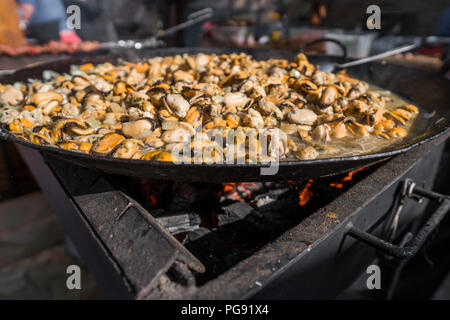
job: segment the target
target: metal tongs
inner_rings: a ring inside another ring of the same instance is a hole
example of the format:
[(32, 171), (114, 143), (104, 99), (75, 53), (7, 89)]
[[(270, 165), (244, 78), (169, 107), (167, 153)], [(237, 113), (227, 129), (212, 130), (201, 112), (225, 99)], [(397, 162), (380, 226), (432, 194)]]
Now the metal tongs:
[(206, 20), (211, 18), (213, 16), (214, 12), (212, 8), (206, 8), (201, 10), (194, 12), (188, 15), (186, 21), (177, 25), (167, 29), (157, 34), (152, 37), (139, 41), (131, 40), (126, 40), (112, 41), (101, 43), (100, 46), (101, 49), (135, 49), (139, 50), (145, 48), (153, 48), (159, 46), (164, 43), (158, 39), (175, 33), (188, 27)]
[(336, 67), (341, 68), (346, 68), (366, 63), (386, 58), (394, 55), (412, 50), (417, 48), (418, 47), (414, 44), (410, 44), (405, 46), (389, 50), (376, 55), (371, 56), (359, 59), (349, 62), (341, 64), (336, 64)]
[(417, 45), (413, 44), (389, 50), (379, 54), (359, 59), (348, 62), (342, 64), (329, 62), (325, 62), (319, 63), (321, 71), (329, 72), (334, 72), (338, 69), (342, 69), (351, 67), (382, 59), (401, 53), (409, 51), (417, 48)]

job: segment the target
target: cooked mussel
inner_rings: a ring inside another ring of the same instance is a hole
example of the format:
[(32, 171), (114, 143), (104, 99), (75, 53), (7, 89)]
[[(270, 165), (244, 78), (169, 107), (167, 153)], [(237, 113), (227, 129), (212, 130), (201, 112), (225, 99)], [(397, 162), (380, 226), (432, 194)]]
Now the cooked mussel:
[(92, 149), (93, 152), (103, 154), (108, 154), (110, 153), (125, 140), (125, 137), (119, 134), (115, 133), (108, 133), (99, 140), (97, 142)]

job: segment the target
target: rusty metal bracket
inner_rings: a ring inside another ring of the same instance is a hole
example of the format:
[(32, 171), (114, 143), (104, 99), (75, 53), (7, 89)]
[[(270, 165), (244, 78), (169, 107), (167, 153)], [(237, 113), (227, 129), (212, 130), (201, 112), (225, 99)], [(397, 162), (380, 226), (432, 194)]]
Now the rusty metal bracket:
[[(394, 213), (388, 221), (387, 234), (389, 241), (380, 238), (354, 227), (353, 225), (349, 225), (349, 229), (347, 234), (373, 247), (390, 256), (400, 259), (408, 259), (416, 255), (420, 250), (430, 235), (445, 217), (450, 208), (450, 197), (418, 187), (412, 180), (406, 179), (402, 185), (398, 202), (394, 209)], [(392, 244), (391, 241), (396, 228), (396, 222), (402, 209), (405, 197), (411, 198), (421, 203), (424, 197), (436, 201), (440, 204), (436, 210), (422, 227), (415, 237), (399, 246)]]
[(114, 260), (120, 268), (123, 276), (131, 285), (135, 298), (140, 299), (145, 298), (158, 282), (160, 277), (170, 270), (183, 270), (177, 274), (182, 278), (180, 282), (184, 283), (187, 287), (195, 286), (191, 272), (204, 272), (205, 266), (195, 257), (169, 233), (137, 202), (120, 191), (95, 194), (84, 195), (75, 197), (74, 200), (87, 216), (93, 228)]

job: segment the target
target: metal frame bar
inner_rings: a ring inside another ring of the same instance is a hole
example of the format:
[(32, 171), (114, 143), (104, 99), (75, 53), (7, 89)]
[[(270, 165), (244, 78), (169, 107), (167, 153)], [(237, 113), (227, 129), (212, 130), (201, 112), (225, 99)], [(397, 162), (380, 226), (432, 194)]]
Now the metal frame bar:
[(424, 196), (437, 201), (441, 203), (435, 212), (430, 217), (417, 234), (412, 240), (408, 241), (406, 245), (395, 245), (371, 234), (354, 227), (351, 224), (348, 234), (361, 241), (391, 256), (401, 259), (406, 259), (414, 257), (420, 250), (430, 235), (437, 227), (447, 214), (450, 208), (450, 201), (448, 196), (441, 195), (437, 193), (423, 189), (415, 186), (412, 191), (413, 194)]

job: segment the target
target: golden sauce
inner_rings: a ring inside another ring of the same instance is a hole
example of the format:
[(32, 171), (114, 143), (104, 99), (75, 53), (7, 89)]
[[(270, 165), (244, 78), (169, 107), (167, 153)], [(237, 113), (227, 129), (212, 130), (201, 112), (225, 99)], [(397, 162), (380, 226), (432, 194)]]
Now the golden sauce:
[[(363, 137), (349, 135), (340, 139), (332, 139), (326, 142), (317, 142), (313, 141), (308, 143), (316, 148), (319, 152), (319, 158), (346, 157), (379, 152), (389, 146), (399, 145), (403, 142), (424, 132), (427, 122), (424, 116), (425, 113), (423, 109), (420, 109), (420, 113), (415, 115), (403, 125), (399, 126), (407, 131), (407, 136), (403, 138), (395, 138), (385, 139), (373, 134)], [(370, 90), (377, 91), (384, 96), (388, 98), (386, 102), (386, 110), (394, 109), (401, 106), (412, 103), (398, 95), (389, 91), (374, 85), (370, 85)], [(297, 133), (288, 136), (300, 145), (306, 144), (299, 139)], [(284, 161), (296, 160), (295, 156), (291, 154)], [(371, 129), (367, 126), (369, 133)]]

